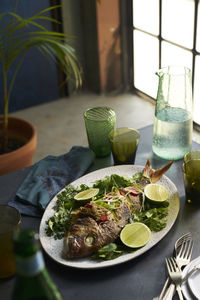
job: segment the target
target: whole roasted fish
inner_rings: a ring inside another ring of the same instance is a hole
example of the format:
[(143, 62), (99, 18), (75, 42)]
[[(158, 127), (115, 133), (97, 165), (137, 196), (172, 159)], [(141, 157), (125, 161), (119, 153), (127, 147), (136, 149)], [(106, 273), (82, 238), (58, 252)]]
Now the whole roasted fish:
[[(93, 203), (88, 203), (71, 213), (72, 219), (70, 227), (66, 236), (64, 239), (64, 248), (67, 258), (71, 259), (76, 258), (87, 257), (104, 246), (114, 241), (119, 235), (122, 229), (129, 221), (129, 220), (133, 215), (135, 210), (140, 210), (142, 206), (142, 194), (136, 185), (130, 187), (122, 188), (116, 191), (116, 194), (111, 195), (120, 199), (120, 206), (114, 213), (106, 208)], [(147, 162), (143, 171), (143, 175), (139, 183), (143, 189), (147, 184), (156, 182), (170, 167), (173, 162), (172, 161), (162, 168), (155, 171), (152, 168), (148, 158)], [(108, 203), (111, 196), (109, 193), (106, 196)]]

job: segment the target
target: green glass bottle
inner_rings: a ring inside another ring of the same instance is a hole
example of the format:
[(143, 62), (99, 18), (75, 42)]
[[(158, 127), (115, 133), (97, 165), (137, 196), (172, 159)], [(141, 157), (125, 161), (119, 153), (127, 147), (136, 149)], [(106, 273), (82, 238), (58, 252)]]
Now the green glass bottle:
[(14, 289), (13, 288), (12, 300), (63, 300), (63, 298), (50, 278), (47, 271), (45, 267), (43, 256), (40, 247), (38, 234), (31, 230), (24, 230), (16, 233), (14, 237), (14, 248), (16, 260), (16, 279)]

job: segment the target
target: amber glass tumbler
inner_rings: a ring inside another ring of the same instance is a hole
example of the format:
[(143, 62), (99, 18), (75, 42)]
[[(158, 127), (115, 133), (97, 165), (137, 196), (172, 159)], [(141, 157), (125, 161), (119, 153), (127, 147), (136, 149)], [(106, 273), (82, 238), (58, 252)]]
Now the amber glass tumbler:
[(15, 274), (16, 270), (15, 259), (13, 247), (13, 234), (18, 230), (20, 230), (21, 226), (21, 216), (17, 209), (13, 207), (6, 205), (0, 205), (0, 278), (6, 278), (11, 276)]
[(185, 187), (186, 199), (189, 204), (198, 204), (200, 207), (200, 150), (189, 151), (184, 157), (183, 170), (184, 181)]
[(140, 136), (140, 132), (138, 130), (131, 128), (121, 127), (123, 128), (117, 128), (110, 132), (109, 136), (112, 150), (113, 157), (115, 165), (124, 164), (134, 164), (135, 160), (135, 157), (139, 141)]

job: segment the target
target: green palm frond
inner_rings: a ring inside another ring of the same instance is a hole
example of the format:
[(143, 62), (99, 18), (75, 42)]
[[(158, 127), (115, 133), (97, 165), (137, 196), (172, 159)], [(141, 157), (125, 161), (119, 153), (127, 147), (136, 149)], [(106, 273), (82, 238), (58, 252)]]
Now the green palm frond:
[[(48, 12), (56, 8), (60, 7), (60, 5), (56, 5), (43, 10), (28, 18), (24, 18), (14, 12), (4, 13), (0, 14), (0, 64), (2, 68), (3, 79), (4, 103), (4, 115), (3, 130), (4, 134), (3, 141), (4, 148), (6, 149), (7, 139), (8, 117), (9, 104), (16, 77), (26, 55), (30, 48), (34, 47), (38, 49), (42, 54), (51, 59), (53, 63), (58, 63), (60, 67), (66, 75), (66, 80), (74, 80), (75, 84), (78, 89), (82, 84), (81, 69), (74, 49), (70, 45), (69, 40), (75, 37), (61, 33), (47, 30), (45, 26), (40, 23), (40, 21), (47, 22), (51, 22), (59, 24), (60, 22), (55, 19), (45, 15)], [(15, 70), (12, 73), (12, 77), (8, 79), (8, 73), (11, 68)]]
[[(44, 15), (48, 12), (61, 6), (59, 5), (55, 5), (41, 11), (28, 18), (24, 18), (14, 12), (4, 13), (0, 14), (0, 63), (2, 67), (4, 83), (4, 103), (6, 108), (3, 113), (7, 115), (8, 105), (9, 101), (18, 71), (22, 64), (25, 56), (29, 49), (33, 47), (37, 48), (43, 54), (51, 59), (53, 63), (58, 63), (61, 68), (66, 75), (66, 80), (73, 79), (77, 88), (81, 86), (82, 84), (81, 70), (79, 62), (74, 49), (69, 45), (69, 40), (76, 37), (53, 31), (47, 30), (45, 26), (40, 24), (40, 21), (57, 23), (61, 23), (55, 19)], [(15, 70), (9, 83), (7, 77), (8, 71), (15, 65)]]

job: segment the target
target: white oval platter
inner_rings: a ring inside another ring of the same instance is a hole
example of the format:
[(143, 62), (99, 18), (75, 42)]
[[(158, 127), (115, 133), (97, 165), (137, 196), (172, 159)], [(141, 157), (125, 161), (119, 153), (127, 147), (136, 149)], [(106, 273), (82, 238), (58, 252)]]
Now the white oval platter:
[[(84, 269), (94, 269), (107, 267), (115, 265), (120, 264), (133, 259), (141, 255), (150, 249), (162, 239), (169, 231), (172, 227), (178, 215), (180, 207), (180, 202), (176, 186), (175, 187), (174, 183), (164, 174), (158, 182), (167, 188), (169, 192), (169, 201), (167, 226), (162, 230), (158, 232), (152, 232), (151, 238), (149, 242), (143, 247), (131, 253), (124, 254), (113, 260), (103, 261), (95, 261), (89, 258), (85, 258), (73, 260), (69, 260), (64, 257), (63, 250), (63, 240), (56, 240), (52, 237), (48, 237), (45, 232), (46, 222), (50, 217), (54, 215), (55, 211), (53, 210), (53, 206), (55, 206), (57, 200), (57, 196), (54, 197), (49, 204), (46, 209), (41, 220), (39, 232), (41, 244), (46, 253), (54, 260), (59, 263), (65, 266)], [(132, 177), (136, 173), (142, 171), (144, 167), (136, 165), (123, 165), (119, 166), (114, 166), (97, 170), (88, 174), (83, 176), (70, 184), (74, 186), (80, 186), (81, 184), (85, 184), (91, 187), (95, 181), (103, 178), (112, 174), (117, 174), (121, 176), (125, 176)]]

